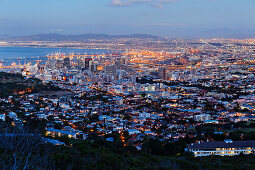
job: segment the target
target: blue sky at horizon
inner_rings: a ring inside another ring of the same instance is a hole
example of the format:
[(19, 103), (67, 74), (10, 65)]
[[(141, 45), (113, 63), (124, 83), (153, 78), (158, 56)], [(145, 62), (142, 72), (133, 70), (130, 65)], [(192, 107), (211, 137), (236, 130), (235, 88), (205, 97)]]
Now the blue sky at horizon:
[(70, 34), (93, 33), (120, 34), (147, 33), (157, 35), (163, 35), (180, 34), (190, 32), (215, 30), (217, 31), (222, 30), (226, 31), (230, 30), (247, 31), (255, 30), (255, 0), (0, 0), (0, 34), (23, 35), (42, 33), (55, 33)]

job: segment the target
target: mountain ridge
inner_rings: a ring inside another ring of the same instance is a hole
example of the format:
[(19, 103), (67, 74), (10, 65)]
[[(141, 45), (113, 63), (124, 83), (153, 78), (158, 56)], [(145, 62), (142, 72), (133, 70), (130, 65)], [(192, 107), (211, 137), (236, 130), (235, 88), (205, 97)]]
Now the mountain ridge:
[(101, 34), (95, 34), (91, 33), (75, 35), (67, 35), (56, 33), (50, 33), (46, 34), (39, 34), (23, 36), (7, 37), (1, 37), (5, 40), (14, 41), (84, 41), (92, 39), (119, 39), (124, 38), (151, 39), (161, 39), (161, 37), (147, 34), (137, 34), (123, 35), (119, 35)]

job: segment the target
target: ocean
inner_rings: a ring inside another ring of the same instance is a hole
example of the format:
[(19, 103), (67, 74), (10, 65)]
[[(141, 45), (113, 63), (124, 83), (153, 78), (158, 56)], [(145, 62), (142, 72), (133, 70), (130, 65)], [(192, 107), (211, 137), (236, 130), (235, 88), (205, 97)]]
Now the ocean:
[(64, 48), (44, 48), (24, 47), (0, 47), (0, 62), (4, 65), (11, 65), (12, 63), (16, 63), (20, 62), (22, 64), (29, 62), (34, 63), (39, 60), (47, 60), (47, 55), (49, 55), (58, 53), (71, 54), (69, 53), (80, 54), (89, 54), (87, 55), (94, 54), (106, 54), (108, 50), (102, 49), (84, 49)]

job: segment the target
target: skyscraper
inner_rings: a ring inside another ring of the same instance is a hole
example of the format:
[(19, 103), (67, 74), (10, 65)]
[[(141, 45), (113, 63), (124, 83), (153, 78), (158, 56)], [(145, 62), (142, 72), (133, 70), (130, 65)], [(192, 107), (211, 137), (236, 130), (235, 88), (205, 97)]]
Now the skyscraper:
[(70, 58), (69, 57), (65, 57), (63, 62), (63, 66), (67, 68), (70, 68), (71, 67), (70, 62)]
[(163, 80), (166, 80), (167, 79), (167, 75), (166, 70), (167, 72), (166, 68), (162, 67), (161, 66), (158, 70), (159, 77)]
[(80, 59), (79, 57), (78, 62), (77, 64), (79, 69), (84, 68), (84, 61), (81, 57)]
[(90, 67), (90, 63), (92, 60), (92, 58), (85, 58), (85, 67), (84, 67), (87, 71)]

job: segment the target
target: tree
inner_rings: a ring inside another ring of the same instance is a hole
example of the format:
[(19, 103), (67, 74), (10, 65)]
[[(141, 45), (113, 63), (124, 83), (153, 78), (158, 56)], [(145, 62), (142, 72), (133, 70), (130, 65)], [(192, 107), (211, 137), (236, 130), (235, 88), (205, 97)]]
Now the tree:
[(162, 155), (163, 153), (163, 147), (160, 141), (158, 140), (154, 140), (154, 142), (152, 144), (152, 149), (151, 147), (152, 153), (152, 154), (157, 155)]
[(47, 169), (50, 167), (46, 168), (45, 166), (50, 166), (50, 160), (48, 156), (47, 151), (43, 152), (39, 149), (42, 142), (41, 139), (40, 135), (35, 132), (28, 129), (22, 129), (12, 128), (8, 126), (4, 126), (6, 127), (1, 127), (0, 136), (0, 151), (1, 149), (0, 158), (0, 168), (3, 169)]
[(233, 140), (240, 140), (241, 139), (241, 135), (244, 133), (241, 131), (233, 131), (235, 132), (231, 132), (229, 135), (229, 138)]

